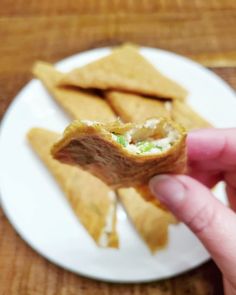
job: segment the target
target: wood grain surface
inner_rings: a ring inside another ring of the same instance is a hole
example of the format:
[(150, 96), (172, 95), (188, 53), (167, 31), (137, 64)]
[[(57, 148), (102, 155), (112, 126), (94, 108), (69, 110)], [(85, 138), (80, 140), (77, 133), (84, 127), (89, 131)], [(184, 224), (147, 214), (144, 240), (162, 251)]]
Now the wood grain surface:
[[(149, 46), (170, 50), (190, 57), (211, 68), (236, 89), (236, 0), (164, 0), (160, 1), (148, 0), (62, 0), (58, 1), (54, 0), (1, 0), (0, 19), (0, 116), (2, 117), (13, 98), (24, 84), (31, 79), (31, 67), (34, 61), (39, 59), (51, 62), (55, 62), (67, 56), (92, 48), (123, 43), (127, 41)], [(78, 276), (62, 269), (50, 263), (33, 251), (16, 233), (0, 209), (0, 295), (4, 294), (36, 295), (41, 294), (70, 295), (79, 294), (94, 295), (98, 294), (151, 295), (219, 294), (223, 294), (220, 273), (213, 262), (209, 262), (193, 271), (169, 280), (145, 284), (109, 284), (92, 280)]]

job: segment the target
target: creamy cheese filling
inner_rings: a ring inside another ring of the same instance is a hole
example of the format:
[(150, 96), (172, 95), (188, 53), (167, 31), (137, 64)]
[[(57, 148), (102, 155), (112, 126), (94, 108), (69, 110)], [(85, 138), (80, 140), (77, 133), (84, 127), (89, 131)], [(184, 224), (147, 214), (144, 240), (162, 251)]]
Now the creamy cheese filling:
[(149, 119), (151, 120), (147, 120), (144, 125), (144, 127), (149, 128), (155, 129), (157, 124), (161, 121), (157, 119)]
[[(132, 142), (132, 135), (135, 131), (136, 130), (131, 130), (123, 134), (118, 134), (112, 133), (112, 137), (116, 142), (120, 144), (130, 152), (142, 155), (143, 154), (147, 155), (147, 154), (151, 155), (152, 154), (157, 154), (167, 150), (172, 146), (174, 142), (179, 136), (178, 132), (174, 130), (170, 129), (167, 128), (167, 136), (163, 138), (158, 139), (154, 139), (148, 138), (145, 140), (141, 140), (136, 142)], [(147, 121), (146, 121), (144, 125), (142, 126), (145, 128), (155, 129), (157, 125), (160, 121), (156, 119), (152, 119)]]
[(113, 220), (115, 212), (116, 202), (116, 196), (114, 192), (112, 191), (111, 190), (108, 194), (109, 199), (110, 197), (111, 203), (111, 204), (106, 217), (105, 225), (100, 236), (98, 244), (102, 247), (107, 247), (109, 242), (109, 235), (112, 233), (113, 229)]
[[(112, 139), (121, 145), (130, 152), (141, 155), (147, 155), (158, 154), (169, 149), (178, 138), (180, 134), (175, 130), (173, 130), (171, 126), (165, 126), (165, 130), (167, 135), (163, 138), (155, 139), (151, 138), (151, 137), (144, 140), (137, 140), (133, 143), (133, 135), (140, 129), (149, 129), (153, 134), (153, 131), (161, 121), (158, 119), (151, 119), (146, 121), (143, 125), (138, 125), (137, 127), (130, 130), (122, 134), (120, 134), (113, 132), (111, 133)], [(82, 122), (88, 126), (93, 126), (99, 123), (95, 121), (86, 120), (82, 120)]]
[(97, 124), (100, 122), (88, 120), (81, 120), (82, 123), (88, 126), (92, 126)]

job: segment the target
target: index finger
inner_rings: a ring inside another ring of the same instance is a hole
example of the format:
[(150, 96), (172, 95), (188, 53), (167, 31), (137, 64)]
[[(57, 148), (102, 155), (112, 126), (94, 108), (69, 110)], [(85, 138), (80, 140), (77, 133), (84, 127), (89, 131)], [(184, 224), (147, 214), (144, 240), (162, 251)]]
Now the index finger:
[(187, 139), (188, 158), (190, 163), (192, 163), (199, 168), (210, 170), (226, 170), (232, 168), (236, 168), (236, 128), (220, 129), (211, 128), (209, 129), (203, 129), (194, 131), (189, 133)]

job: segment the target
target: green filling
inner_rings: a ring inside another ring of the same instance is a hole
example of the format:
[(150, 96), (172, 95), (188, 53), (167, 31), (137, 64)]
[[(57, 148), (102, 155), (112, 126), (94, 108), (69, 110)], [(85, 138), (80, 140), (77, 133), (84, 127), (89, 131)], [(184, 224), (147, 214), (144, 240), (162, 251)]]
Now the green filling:
[[(162, 150), (163, 148), (154, 144), (153, 142), (149, 141), (139, 141), (141, 142), (137, 142), (136, 145), (138, 147), (139, 151), (138, 153), (143, 153), (148, 152), (155, 148)], [(117, 142), (118, 143), (125, 147), (129, 146), (128, 145), (128, 141), (126, 139), (124, 135), (117, 134), (113, 133)]]
[(162, 150), (162, 147), (160, 147), (151, 142), (147, 141), (141, 141), (143, 142), (139, 142), (138, 141), (137, 146), (139, 149), (141, 153), (149, 152), (150, 151), (154, 148), (158, 148), (158, 149)]
[(118, 143), (125, 147), (129, 144), (128, 143), (123, 135), (116, 135), (117, 138), (116, 139)]
[(141, 142), (137, 144), (138, 147), (141, 153), (147, 152), (151, 150), (156, 147), (152, 142)]

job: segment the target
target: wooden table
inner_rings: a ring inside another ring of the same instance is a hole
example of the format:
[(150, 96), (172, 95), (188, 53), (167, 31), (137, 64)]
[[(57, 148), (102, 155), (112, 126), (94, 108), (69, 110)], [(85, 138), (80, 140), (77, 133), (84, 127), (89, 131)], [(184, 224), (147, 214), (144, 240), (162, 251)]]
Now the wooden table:
[[(164, 0), (160, 1), (148, 0), (87, 0), (83, 1), (63, 0), (54, 1), (39, 0), (1, 0), (0, 16), (0, 115), (2, 116), (15, 95), (20, 89), (31, 77), (30, 69), (34, 61), (39, 59), (51, 62), (55, 62), (69, 55), (91, 48), (116, 44), (129, 41), (144, 45), (167, 49), (193, 58), (212, 68), (218, 74), (236, 88), (236, 2), (232, 0), (213, 0), (209, 1), (201, 0), (192, 1), (186, 0)], [(161, 294), (222, 294), (222, 286), (220, 273), (213, 262), (209, 262), (195, 270), (170, 280), (145, 284), (109, 284), (84, 278), (63, 270), (50, 263), (33, 251), (17, 234), (7, 220), (2, 211), (0, 211), (0, 294), (18, 294), (27, 295), (46, 294), (65, 295), (82, 294), (128, 294), (144, 295)]]

